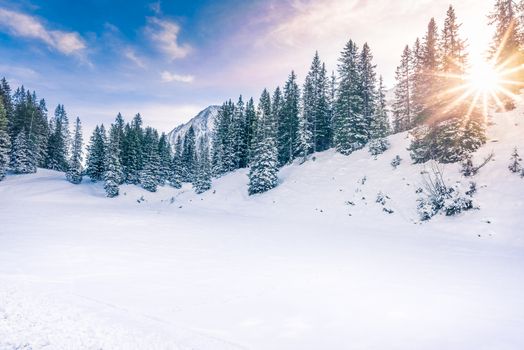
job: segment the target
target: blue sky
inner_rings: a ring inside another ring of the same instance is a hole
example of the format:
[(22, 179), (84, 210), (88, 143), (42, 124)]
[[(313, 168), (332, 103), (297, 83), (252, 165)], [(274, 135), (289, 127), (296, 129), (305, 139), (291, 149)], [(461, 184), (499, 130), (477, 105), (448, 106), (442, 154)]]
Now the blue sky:
[[(117, 1), (0, 0), (0, 76), (6, 76), (13, 86), (25, 85), (47, 99), (50, 111), (58, 103), (63, 103), (71, 117), (79, 116), (88, 129), (100, 122), (109, 123), (119, 111), (129, 118), (136, 112), (142, 113), (146, 123), (166, 132), (210, 104), (217, 104), (228, 98), (235, 98), (240, 94), (257, 97), (264, 87), (273, 88), (282, 83), (293, 68), (302, 80), (316, 49), (330, 70), (335, 69), (338, 55), (347, 40), (352, 38), (361, 44), (368, 40), (374, 53), (379, 72), (390, 85), (403, 46), (423, 34), (429, 18), (433, 16), (441, 23), (450, 0), (311, 0), (249, 1), (231, 0), (217, 1), (203, 0), (181, 1)], [(492, 0), (462, 0), (454, 3), (465, 34), (469, 39), (472, 54), (478, 56), (485, 48), (490, 32), (486, 25), (486, 16), (492, 5)]]

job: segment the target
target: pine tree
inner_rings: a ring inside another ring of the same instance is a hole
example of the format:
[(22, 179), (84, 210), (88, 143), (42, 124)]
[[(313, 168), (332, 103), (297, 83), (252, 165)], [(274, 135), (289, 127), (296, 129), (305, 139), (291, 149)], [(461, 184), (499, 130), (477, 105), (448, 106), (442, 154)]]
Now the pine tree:
[(462, 121), (458, 118), (450, 118), (437, 124), (434, 128), (434, 134), (433, 138), (434, 142), (434, 146), (431, 151), (432, 158), (442, 163), (453, 163), (461, 160), (464, 155), (464, 150), (460, 142), (462, 138)]
[(159, 139), (158, 146), (158, 152), (160, 161), (159, 168), (159, 184), (163, 186), (169, 180), (171, 176), (172, 162), (173, 156), (171, 150), (171, 146), (170, 146), (166, 135), (163, 132)]
[(119, 186), (123, 181), (123, 176), (122, 167), (120, 161), (120, 136), (118, 124), (112, 124), (110, 131), (110, 135), (105, 156), (105, 170), (103, 174), (104, 188), (106, 192), (106, 197), (113, 198), (119, 195)]
[(11, 149), (11, 145), (7, 131), (8, 122), (6, 110), (4, 107), (3, 98), (0, 93), (0, 181), (3, 180), (6, 174), (9, 163), (9, 156)]
[(370, 132), (375, 113), (377, 106), (376, 75), (375, 71), (376, 67), (373, 63), (373, 57), (369, 45), (365, 43), (360, 54), (359, 68), (360, 84), (360, 89), (362, 100), (362, 105), (361, 109), (365, 124), (361, 130), (357, 130), (361, 138), (367, 142), (370, 138)]
[(463, 148), (465, 152), (473, 152), (477, 150), (486, 143), (487, 139), (486, 134), (484, 116), (483, 118), (482, 112), (476, 109), (470, 112), (465, 122), (461, 143)]
[(384, 86), (382, 76), (380, 76), (379, 81), (379, 86), (377, 94), (377, 101), (375, 107), (373, 118), (371, 122), (370, 129), (370, 135), (372, 139), (378, 139), (383, 138), (389, 135), (390, 129), (388, 113)]
[(160, 177), (160, 170), (159, 166), (160, 162), (160, 158), (158, 152), (158, 145), (159, 139), (157, 131), (149, 127), (145, 131), (143, 143), (144, 167), (140, 173), (140, 183), (143, 188), (151, 192), (156, 192), (157, 186), (161, 184)]
[(266, 107), (270, 104), (269, 95), (265, 89), (260, 100), (259, 111), (258, 129), (256, 135), (256, 141), (249, 173), (249, 180), (248, 191), (249, 195), (265, 192), (277, 186), (278, 182), (278, 158), (276, 145), (273, 133), (270, 129), (273, 128), (272, 120), (266, 116), (270, 109)]
[(511, 156), (511, 161), (508, 167), (509, 170), (513, 173), (517, 173), (521, 171), (522, 169), (522, 167), (520, 163), (522, 159), (520, 157), (518, 153), (518, 149), (515, 147)]
[(144, 134), (142, 126), (142, 119), (140, 114), (136, 114), (131, 123), (126, 125), (124, 129), (124, 136), (122, 157), (122, 161), (126, 182), (132, 184), (139, 184), (140, 180), (140, 173), (144, 166), (143, 142)]
[[(236, 138), (236, 128), (234, 124), (235, 106), (230, 100), (221, 106), (216, 119), (212, 143), (213, 143), (213, 151), (212, 160), (213, 174), (216, 176), (220, 176), (235, 169), (235, 161), (234, 157), (235, 153), (234, 141)], [(194, 157), (196, 153), (196, 148), (192, 147), (191, 151)], [(192, 137), (193, 140), (191, 145), (195, 147), (194, 134)], [(189, 179), (186, 181), (190, 182), (194, 179)]]
[(395, 99), (393, 106), (393, 126), (396, 133), (408, 130), (412, 127), (413, 120), (412, 109), (412, 102), (413, 74), (411, 50), (410, 50), (409, 46), (406, 46), (401, 57), (401, 62), (396, 71), (396, 76)]
[(317, 51), (314, 57), (308, 74), (306, 77), (303, 90), (303, 107), (302, 118), (305, 119), (301, 122), (303, 129), (301, 132), (303, 136), (302, 141), (307, 143), (302, 144), (301, 148), (306, 155), (312, 153), (325, 150), (330, 147), (331, 132), (329, 118), (328, 89), (328, 83), (327, 72), (324, 64), (320, 60), (318, 53)]
[(237, 102), (233, 113), (232, 122), (232, 126), (230, 129), (232, 146), (232, 150), (233, 168), (236, 169), (247, 167), (248, 153), (246, 133), (246, 123), (245, 108), (242, 96), (240, 96)]
[(81, 183), (83, 174), (82, 159), (82, 151), (83, 143), (80, 119), (77, 117), (75, 125), (73, 142), (72, 145), (71, 159), (69, 161), (69, 165), (66, 177), (68, 181), (74, 184), (78, 184)]
[(438, 42), (439, 44), (438, 29), (435, 21), (433, 17), (429, 22), (422, 48), (422, 55), (421, 59), (423, 79), (420, 93), (424, 98), (422, 102), (422, 119), (418, 122), (424, 122), (439, 111), (440, 105), (439, 97), (442, 89), (440, 85), (440, 76), (439, 72), (440, 68), (441, 57)]
[(88, 175), (93, 182), (102, 180), (105, 169), (106, 152), (107, 138), (104, 126), (103, 125), (99, 126), (97, 125), (95, 128), (90, 140), (90, 143), (88, 147), (88, 154), (86, 164), (86, 175)]
[(255, 137), (257, 126), (257, 117), (253, 98), (251, 98), (246, 104), (245, 110), (246, 130), (245, 132), (247, 152), (247, 158), (246, 165), (250, 164), (251, 156), (253, 150), (255, 142)]
[(67, 171), (69, 166), (67, 160), (67, 153), (68, 144), (67, 137), (69, 137), (69, 131), (63, 130), (68, 127), (67, 117), (62, 105), (58, 105), (55, 111), (55, 115), (52, 124), (51, 134), (49, 137), (47, 145), (46, 160), (45, 162), (46, 168), (59, 171)]
[(182, 154), (181, 153), (182, 169), (182, 175), (183, 181), (191, 183), (194, 178), (196, 162), (196, 144), (195, 133), (192, 125), (188, 130), (184, 138)]
[[(460, 38), (459, 31), (461, 24), (457, 23), (457, 19), (454, 8), (450, 5), (448, 9), (441, 38), (441, 45), (440, 52), (442, 57), (441, 61), (441, 70), (449, 75), (455, 75), (460, 76), (464, 74), (465, 72), (467, 60), (467, 55), (465, 50), (466, 46), (466, 41)], [(452, 81), (456, 84), (457, 77)]]
[(15, 139), (13, 144), (11, 158), (11, 162), (10, 166), (13, 172), (17, 174), (25, 174), (34, 173), (37, 171), (33, 152), (31, 149), (25, 130), (21, 130)]
[(419, 164), (424, 163), (431, 159), (431, 148), (432, 146), (430, 142), (431, 138), (430, 128), (426, 125), (421, 125), (411, 130), (410, 134), (412, 138), (410, 146), (408, 149), (410, 152), (410, 156), (415, 164)]
[(351, 39), (346, 46), (339, 61), (339, 83), (336, 101), (336, 111), (334, 123), (334, 143), (337, 151), (345, 155), (347, 155), (363, 147), (367, 141), (366, 134), (362, 132), (366, 127), (367, 122), (362, 113), (362, 95), (360, 89), (361, 85), (359, 71), (359, 57), (358, 48)]
[(176, 140), (175, 149), (175, 153), (173, 157), (172, 164), (169, 181), (171, 186), (178, 189), (181, 188), (182, 178), (183, 178), (182, 169), (182, 140), (179, 134)]
[(200, 194), (210, 189), (211, 187), (211, 172), (208, 141), (205, 137), (201, 137), (198, 143), (198, 149), (199, 147), (198, 156), (197, 167), (195, 179), (193, 182), (193, 187), (196, 193)]
[(279, 165), (283, 165), (292, 161), (296, 155), (299, 142), (299, 122), (300, 100), (300, 93), (296, 78), (294, 71), (292, 71), (284, 87), (283, 104), (282, 111), (278, 124), (278, 136), (277, 140)]

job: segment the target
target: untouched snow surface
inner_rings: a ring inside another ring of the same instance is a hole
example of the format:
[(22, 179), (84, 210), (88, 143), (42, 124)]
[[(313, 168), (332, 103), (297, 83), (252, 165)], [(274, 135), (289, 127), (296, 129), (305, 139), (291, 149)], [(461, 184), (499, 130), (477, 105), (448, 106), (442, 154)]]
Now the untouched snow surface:
[[(86, 181), (77, 187), (65, 181), (63, 174), (41, 170), (36, 175), (10, 176), (0, 184), (0, 349), (377, 349), (518, 350), (524, 348), (524, 180), (506, 170), (512, 148), (518, 145), (524, 154), (524, 120), (522, 108), (507, 114), (495, 114), (489, 131), (490, 141), (475, 156), (476, 163), (493, 150), (496, 157), (474, 178), (480, 189), (474, 200), (481, 209), (450, 218), (439, 216), (428, 223), (420, 224), (415, 209), (422, 166), (409, 165), (406, 134), (391, 136), (392, 148), (375, 160), (364, 150), (345, 157), (328, 150), (304, 164), (288, 166), (280, 172), (280, 186), (264, 195), (247, 197), (247, 171), (239, 171), (214, 181), (214, 189), (202, 195), (195, 195), (188, 186), (180, 190), (161, 188), (155, 195), (133, 186), (122, 186), (120, 198), (105, 199), (102, 184)], [(444, 167), (447, 181), (469, 181), (460, 177), (457, 165)], [(387, 215), (375, 201), (379, 190), (390, 197), (385, 206), (395, 212)], [(404, 161), (395, 171), (389, 163), (397, 153)]]

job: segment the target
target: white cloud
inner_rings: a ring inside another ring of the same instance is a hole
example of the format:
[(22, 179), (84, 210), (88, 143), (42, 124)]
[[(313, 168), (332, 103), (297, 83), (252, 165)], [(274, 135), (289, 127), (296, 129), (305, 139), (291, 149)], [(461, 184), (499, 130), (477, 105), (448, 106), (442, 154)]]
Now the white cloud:
[(146, 68), (146, 64), (144, 62), (141, 58), (137, 56), (136, 52), (131, 47), (127, 47), (124, 51), (124, 56), (135, 64), (139, 67), (144, 69)]
[(39, 40), (45, 43), (50, 47), (64, 54), (69, 55), (77, 54), (86, 49), (86, 43), (78, 33), (74, 32), (68, 32), (56, 30), (51, 30), (45, 27), (43, 23), (38, 18), (21, 13), (4, 9), (0, 9), (0, 28), (4, 28), (11, 34), (15, 36)]
[(183, 58), (187, 56), (192, 51), (192, 47), (187, 44), (180, 44), (178, 41), (178, 37), (180, 30), (180, 26), (175, 22), (170, 20), (162, 19), (155, 17), (147, 18), (149, 23), (146, 32), (150, 35), (151, 40), (155, 42), (158, 48), (172, 60)]
[(190, 75), (181, 75), (172, 73), (168, 71), (162, 71), (161, 76), (162, 82), (168, 82), (166, 83), (173, 82), (192, 83), (194, 80), (194, 76)]

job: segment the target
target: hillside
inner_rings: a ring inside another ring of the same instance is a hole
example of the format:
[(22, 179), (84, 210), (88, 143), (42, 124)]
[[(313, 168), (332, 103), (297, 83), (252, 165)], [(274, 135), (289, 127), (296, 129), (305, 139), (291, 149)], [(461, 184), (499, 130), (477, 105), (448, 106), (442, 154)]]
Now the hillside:
[[(481, 208), (452, 217), (438, 216), (422, 224), (415, 209), (424, 166), (411, 166), (406, 148), (409, 142), (407, 133), (390, 136), (391, 149), (373, 159), (365, 149), (344, 157), (329, 150), (304, 163), (286, 166), (279, 172), (280, 186), (262, 195), (247, 196), (247, 170), (239, 170), (214, 181), (212, 190), (197, 196), (187, 184), (180, 191), (166, 187), (153, 194), (134, 186), (122, 186), (119, 198), (106, 199), (102, 184), (85, 181), (78, 187), (67, 182), (61, 173), (43, 170), (34, 175), (10, 176), (0, 184), (0, 211), (2, 215), (0, 262), (0, 349), (148, 349), (441, 349), (456, 350), (523, 349), (524, 294), (524, 180), (506, 169), (514, 146), (524, 151), (524, 104), (515, 111), (493, 114), (488, 131), (489, 142), (473, 156), (477, 163), (493, 150), (495, 157), (472, 180), (479, 186), (474, 201)], [(456, 164), (444, 167), (446, 181), (467, 183)], [(388, 196), (385, 206), (394, 212), (388, 215), (375, 200), (379, 191)], [(396, 170), (389, 163), (397, 154), (404, 160)], [(209, 110), (205, 125), (213, 114)]]

